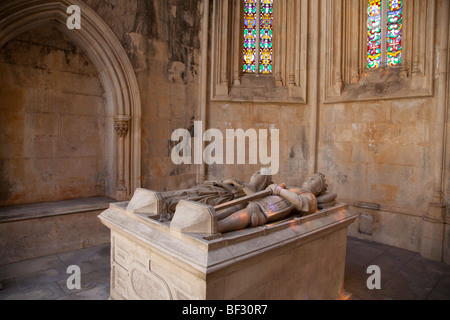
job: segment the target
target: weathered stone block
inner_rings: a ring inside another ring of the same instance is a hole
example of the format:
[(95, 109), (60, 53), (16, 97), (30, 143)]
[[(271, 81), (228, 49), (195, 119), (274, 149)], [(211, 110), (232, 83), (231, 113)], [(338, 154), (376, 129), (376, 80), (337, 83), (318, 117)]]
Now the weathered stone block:
[(253, 108), (253, 122), (256, 123), (272, 123), (274, 124), (279, 123), (279, 117), (280, 113), (278, 107), (272, 106), (257, 106)]
[(420, 150), (421, 146), (412, 145), (390, 144), (381, 144), (381, 142), (378, 146), (378, 151), (375, 157), (375, 161), (378, 163), (399, 165), (412, 166), (418, 166), (420, 157), (419, 159)]
[(354, 122), (370, 122), (374, 123), (381, 122), (386, 122), (390, 121), (390, 105), (382, 105), (378, 103), (366, 103), (362, 104), (358, 104), (353, 107), (354, 115)]
[(0, 250), (0, 265), (54, 254), (109, 243), (109, 230), (97, 220), (98, 214), (108, 206), (112, 199), (102, 198), (43, 203), (0, 208), (0, 243), (2, 243), (2, 250)]
[(361, 213), (359, 216), (359, 232), (362, 233), (369, 235), (372, 235), (373, 233), (373, 217), (370, 215), (365, 213)]

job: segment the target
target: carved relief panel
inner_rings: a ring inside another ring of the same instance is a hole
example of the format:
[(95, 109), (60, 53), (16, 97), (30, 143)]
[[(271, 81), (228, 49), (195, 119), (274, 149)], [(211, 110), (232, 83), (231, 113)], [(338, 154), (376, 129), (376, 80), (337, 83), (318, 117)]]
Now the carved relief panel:
[(188, 282), (186, 282), (189, 277), (183, 279), (183, 274), (174, 270), (177, 268), (166, 268), (171, 264), (166, 261), (160, 261), (162, 258), (157, 255), (147, 251), (130, 241), (117, 235), (113, 235), (112, 240), (112, 263), (111, 286), (111, 298), (116, 299), (147, 300), (201, 299)]

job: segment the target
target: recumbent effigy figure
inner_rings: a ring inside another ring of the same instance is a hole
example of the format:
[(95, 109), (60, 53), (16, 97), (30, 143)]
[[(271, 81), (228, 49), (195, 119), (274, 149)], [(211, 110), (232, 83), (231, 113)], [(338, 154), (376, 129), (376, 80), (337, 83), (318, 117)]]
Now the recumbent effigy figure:
[[(236, 179), (229, 179), (221, 181), (209, 181), (188, 189), (164, 192), (160, 193), (163, 204), (163, 220), (170, 220), (176, 211), (176, 206), (180, 200), (186, 200), (198, 202), (217, 207), (232, 202), (237, 202), (237, 204), (222, 210), (216, 211), (218, 223), (218, 232), (223, 233), (261, 225), (283, 219), (288, 216), (291, 212), (296, 211), (304, 215), (316, 212), (318, 208), (325, 208), (335, 204), (336, 194), (328, 192), (324, 174), (315, 173), (306, 180), (301, 187), (291, 187), (287, 188), (285, 184), (273, 184), (271, 176), (256, 172), (251, 178), (248, 184)], [(258, 197), (258, 193), (263, 196), (253, 201), (245, 201), (248, 196), (254, 195)]]
[(266, 188), (271, 191), (269, 195), (257, 200), (249, 202), (245, 208), (223, 218), (223, 214), (219, 214), (218, 220), (218, 232), (222, 233), (242, 229), (248, 227), (253, 227), (262, 225), (283, 219), (294, 211), (306, 215), (311, 214), (317, 211), (319, 206), (322, 208), (331, 206), (335, 204), (337, 195), (327, 191), (327, 186), (325, 176), (320, 173), (315, 173), (304, 182), (301, 188), (297, 187), (288, 187), (284, 184), (271, 184)]
[[(159, 193), (163, 203), (163, 207), (162, 211), (167, 214), (162, 218), (165, 220), (170, 220), (173, 216), (176, 210), (176, 206), (180, 200), (186, 200), (203, 203), (208, 205), (215, 206), (221, 204), (250, 195), (265, 189), (271, 184), (273, 183), (270, 175), (263, 175), (259, 172), (255, 172), (250, 179), (249, 183), (245, 183), (237, 179), (229, 179), (221, 181), (207, 181), (201, 184), (188, 189), (163, 192)], [(226, 213), (232, 213), (244, 208), (246, 204), (242, 203), (232, 207), (226, 210)]]

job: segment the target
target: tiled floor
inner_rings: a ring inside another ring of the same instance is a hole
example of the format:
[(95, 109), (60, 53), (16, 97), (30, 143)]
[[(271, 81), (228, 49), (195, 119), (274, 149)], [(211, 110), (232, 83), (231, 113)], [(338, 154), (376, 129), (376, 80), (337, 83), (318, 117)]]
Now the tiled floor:
[[(382, 300), (386, 299), (403, 300), (450, 300), (450, 265), (442, 262), (431, 261), (423, 258), (417, 253), (373, 242), (364, 241), (349, 237), (347, 246), (346, 269), (344, 283), (345, 289), (353, 294), (353, 299), (368, 300)], [(366, 282), (373, 273), (367, 273), (367, 268), (371, 265), (375, 265), (379, 267), (381, 272), (381, 289), (376, 289), (368, 290)]]
[[(4, 288), (0, 292), (0, 300), (105, 300), (109, 298), (110, 264), (110, 244), (63, 253), (29, 260), (2, 266), (0, 266), (0, 282)], [(76, 265), (80, 267), (81, 275), (81, 289), (68, 290), (67, 282), (73, 283), (70, 278), (73, 272), (67, 273), (67, 268), (72, 265)]]
[[(345, 279), (345, 289), (352, 294), (352, 300), (379, 300), (388, 299), (401, 300), (450, 299), (450, 265), (440, 262), (435, 262), (424, 259), (414, 252), (348, 237)], [(110, 270), (109, 266), (110, 252), (110, 245), (105, 245), (49, 256), (12, 264), (0, 266), (0, 282), (4, 288), (0, 292), (0, 300), (106, 300), (109, 296), (109, 288)], [(367, 279), (372, 275), (367, 273), (367, 268), (370, 264), (380, 266), (381, 276), (381, 289), (369, 290), (366, 285)], [(67, 281), (71, 274), (66, 272), (69, 265), (79, 265), (81, 272), (81, 288), (72, 290), (67, 289)]]

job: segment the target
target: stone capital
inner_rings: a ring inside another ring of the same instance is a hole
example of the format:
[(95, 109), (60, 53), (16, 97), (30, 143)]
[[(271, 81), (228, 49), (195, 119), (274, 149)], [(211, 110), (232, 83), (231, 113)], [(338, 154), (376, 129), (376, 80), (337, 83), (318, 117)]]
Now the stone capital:
[(115, 131), (120, 138), (122, 138), (126, 137), (127, 134), (129, 129), (129, 123), (132, 117), (125, 115), (114, 116), (114, 127)]

